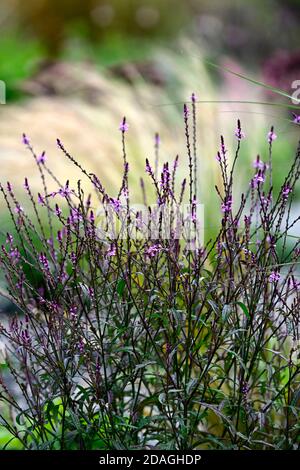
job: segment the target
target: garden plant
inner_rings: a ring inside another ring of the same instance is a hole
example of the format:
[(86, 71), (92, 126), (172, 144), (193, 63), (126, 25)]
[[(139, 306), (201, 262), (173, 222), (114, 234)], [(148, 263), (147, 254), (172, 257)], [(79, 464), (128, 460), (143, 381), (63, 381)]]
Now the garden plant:
[[(236, 151), (230, 156), (223, 136), (214, 162), (219, 168), (222, 184), (215, 188), (219, 197), (219, 226), (213, 238), (206, 240), (203, 213), (199, 210), (198, 165), (201, 153), (197, 143), (197, 100), (193, 93), (190, 103), (184, 105), (182, 138), (186, 140), (186, 155), (161, 164), (159, 135), (155, 135), (155, 157), (145, 156), (145, 178), (141, 179), (141, 209), (134, 208), (128, 181), (130, 167), (126, 149), (126, 134), (131, 131), (125, 117), (120, 124), (123, 175), (118, 194), (109, 194), (100, 177), (83, 168), (58, 139), (61, 154), (82, 172), (79, 182), (58, 180), (45, 153), (37, 154), (27, 136), (22, 141), (34, 159), (41, 175), (41, 188), (38, 194), (31, 190), (29, 177), (24, 180), (24, 195), (31, 205), (30, 209), (17, 199), (11, 184), (2, 182), (0, 187), (12, 225), (1, 248), (0, 263), (6, 279), (7, 291), (3, 293), (15, 307), (15, 314), (5, 317), (0, 326), (2, 344), (0, 388), (0, 424), (7, 437), (2, 449), (66, 450), (111, 449), (252, 449), (299, 449), (300, 373), (299, 350), (300, 288), (299, 274), (300, 240), (290, 234), (300, 217), (293, 218), (293, 203), (300, 172), (300, 145), (278, 191), (274, 191), (272, 155), (276, 150), (276, 130), (272, 127), (266, 137), (266, 158), (254, 155), (253, 168), (246, 169), (250, 176), (243, 193), (239, 195), (234, 184), (239, 177), (237, 169), (246, 136), (239, 120), (235, 129)], [(178, 182), (177, 165), (187, 166), (186, 180)], [(47, 184), (49, 177), (58, 187), (50, 193)], [(87, 192), (83, 179), (91, 186), (91, 193)], [(293, 125), (297, 126), (300, 119), (296, 116)]]

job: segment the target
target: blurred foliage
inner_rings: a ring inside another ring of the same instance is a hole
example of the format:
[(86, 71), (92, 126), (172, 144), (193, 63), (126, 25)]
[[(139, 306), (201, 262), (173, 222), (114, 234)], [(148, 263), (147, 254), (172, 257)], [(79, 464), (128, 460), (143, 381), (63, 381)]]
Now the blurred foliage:
[(88, 60), (103, 67), (107, 67), (120, 64), (129, 61), (139, 61), (151, 57), (155, 44), (154, 40), (151, 45), (148, 40), (144, 38), (139, 38), (139, 48), (136, 47), (136, 39), (132, 37), (123, 38), (121, 34), (115, 33), (96, 44), (91, 47), (85, 38), (71, 38), (66, 44), (61, 54), (61, 59), (68, 61), (84, 61)]
[(43, 59), (63, 58), (69, 60), (78, 60), (89, 59), (104, 66), (120, 62), (147, 58), (157, 43), (175, 47), (179, 36), (192, 36), (199, 46), (208, 50), (216, 60), (219, 56), (229, 54), (248, 66), (256, 67), (262, 65), (274, 55), (276, 63), (276, 51), (281, 50), (297, 50), (299, 42), (299, 21), (300, 5), (298, 0), (289, 0), (283, 3), (278, 0), (268, 0), (264, 2), (257, 0), (237, 2), (233, 0), (163, 0), (66, 0), (2, 0), (0, 10), (0, 25), (2, 33), (0, 43), (0, 79), (6, 81), (8, 88), (8, 99), (19, 97), (18, 82), (31, 75)]
[[(299, 43), (299, 30), (298, 25), (300, 9), (299, 1), (293, 0), (282, 2), (278, 0), (268, 0), (264, 2), (253, 0), (251, 2), (230, 0), (177, 0), (85, 0), (26, 0), (2, 0), (0, 19), (2, 30), (14, 28), (29, 37), (38, 38), (45, 47), (49, 55), (58, 55), (69, 36), (84, 37), (94, 44), (117, 33), (124, 37), (167, 38), (171, 38), (183, 32), (199, 35), (200, 40), (207, 40), (214, 49), (235, 52), (248, 61), (253, 56), (260, 56), (271, 53), (276, 48), (297, 48)], [(245, 46), (248, 50), (245, 57)]]
[(31, 76), (38, 64), (44, 56), (44, 51), (39, 41), (33, 40), (26, 42), (20, 47), (22, 40), (18, 35), (11, 34), (2, 39), (0, 43), (0, 56), (1, 60), (0, 67), (0, 78), (5, 82), (7, 87), (6, 96), (7, 101), (20, 97), (21, 93), (18, 87), (19, 82)]
[(17, 0), (13, 2), (16, 27), (28, 34), (39, 38), (46, 47), (49, 55), (57, 55), (68, 36), (83, 36), (94, 42), (101, 41), (106, 34), (110, 35), (117, 32), (127, 36), (147, 36), (152, 38), (156, 35), (162, 36), (176, 33), (188, 21), (188, 10), (184, 2), (176, 2), (176, 15), (169, 15), (175, 0), (154, 0), (141, 2), (140, 0), (109, 0), (87, 0), (83, 2), (79, 0), (28, 0), (26, 1)]

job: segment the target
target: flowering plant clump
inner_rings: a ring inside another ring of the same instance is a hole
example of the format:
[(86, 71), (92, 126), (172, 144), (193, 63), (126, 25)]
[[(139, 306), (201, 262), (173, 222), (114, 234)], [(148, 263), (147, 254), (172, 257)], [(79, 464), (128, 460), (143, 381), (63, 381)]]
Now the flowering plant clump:
[[(7, 286), (6, 296), (16, 307), (16, 314), (2, 322), (0, 329), (3, 351), (1, 358), (0, 399), (1, 425), (8, 433), (6, 449), (17, 445), (30, 449), (299, 449), (300, 372), (299, 347), (300, 287), (298, 266), (300, 253), (299, 239), (290, 237), (290, 231), (299, 218), (291, 221), (291, 209), (300, 170), (300, 146), (278, 193), (272, 189), (272, 150), (276, 136), (273, 127), (267, 137), (269, 162), (265, 164), (259, 156), (255, 159), (253, 173), (244, 193), (239, 197), (234, 190), (236, 167), (245, 136), (239, 120), (235, 133), (236, 149), (232, 164), (222, 136), (217, 159), (222, 179), (222, 187), (216, 187), (219, 198), (220, 225), (215, 240), (200, 240), (197, 185), (196, 100), (193, 94), (191, 109), (185, 104), (183, 114), (189, 176), (182, 182), (176, 182), (178, 156), (172, 165), (165, 163), (159, 176), (157, 153), (154, 166), (146, 159), (146, 173), (155, 194), (155, 208), (149, 201), (145, 182), (141, 183), (145, 210), (132, 209), (125, 135), (129, 129), (125, 117), (120, 125), (124, 171), (119, 194), (109, 195), (97, 176), (85, 170), (58, 140), (58, 146), (67, 158), (77, 166), (92, 187), (94, 195), (85, 194), (81, 182), (60, 182), (47, 165), (45, 154), (36, 155), (28, 137), (23, 136), (23, 141), (33, 156), (40, 172), (42, 185), (37, 196), (31, 191), (29, 178), (25, 180), (24, 188), (33, 209), (27, 212), (20, 204), (10, 183), (0, 186), (13, 227), (1, 247), (0, 260)], [(48, 176), (54, 180), (58, 190), (49, 192), (47, 188)], [(180, 209), (186, 201), (189, 209), (184, 215)], [(159, 152), (159, 138), (157, 134), (155, 149)]]

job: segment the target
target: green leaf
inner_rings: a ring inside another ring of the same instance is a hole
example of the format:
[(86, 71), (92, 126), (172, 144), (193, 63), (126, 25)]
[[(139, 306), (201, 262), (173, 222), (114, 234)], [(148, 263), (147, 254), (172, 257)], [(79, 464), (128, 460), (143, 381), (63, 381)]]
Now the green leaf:
[(241, 308), (248, 319), (251, 320), (251, 317), (249, 312), (246, 306), (241, 302), (237, 302), (237, 305), (241, 307), (239, 308)]
[(207, 301), (208, 303), (216, 314), (219, 315), (220, 311), (218, 306), (214, 301), (210, 300)]
[(187, 384), (186, 388), (187, 394), (190, 394), (191, 392), (198, 383), (199, 379), (196, 378), (192, 378)]
[(147, 362), (136, 365), (135, 368), (136, 371), (140, 369), (144, 368), (150, 365), (156, 364), (156, 362), (154, 361), (147, 361)]
[(222, 318), (223, 322), (226, 322), (227, 321), (229, 317), (232, 312), (232, 309), (230, 305), (229, 304), (225, 304), (222, 310)]
[(220, 70), (225, 71), (237, 77), (264, 88), (274, 92), (276, 94), (280, 95), (289, 99), (292, 99), (293, 97), (285, 91), (283, 90), (268, 84), (259, 81), (246, 76), (242, 74), (232, 70), (227, 67), (221, 66), (213, 62), (207, 60), (206, 63), (212, 67), (216, 68)]
[(122, 294), (123, 294), (126, 283), (124, 279), (122, 279), (118, 282), (117, 287), (117, 293), (120, 295), (118, 296), (122, 296)]
[(164, 405), (166, 400), (166, 393), (163, 392), (159, 394), (158, 399), (161, 404)]

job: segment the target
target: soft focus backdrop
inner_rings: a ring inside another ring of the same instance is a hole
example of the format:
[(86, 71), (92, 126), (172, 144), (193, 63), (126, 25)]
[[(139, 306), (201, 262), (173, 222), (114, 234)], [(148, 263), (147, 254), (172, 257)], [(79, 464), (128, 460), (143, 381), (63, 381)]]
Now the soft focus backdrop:
[[(39, 180), (33, 162), (21, 142), (21, 134), (26, 131), (37, 152), (46, 151), (49, 166), (62, 178), (78, 176), (74, 168), (64, 158), (56, 147), (56, 137), (60, 138), (68, 150), (89, 170), (98, 173), (105, 186), (113, 192), (118, 189), (122, 170), (119, 122), (125, 114), (131, 129), (128, 134), (128, 153), (132, 171), (131, 178), (138, 194), (138, 179), (143, 173), (145, 158), (154, 158), (154, 133), (161, 133), (161, 161), (173, 159), (178, 152), (183, 166), (186, 159), (182, 121), (182, 104), (194, 91), (201, 102), (198, 106), (199, 174), (201, 202), (206, 204), (207, 226), (213, 225), (215, 197), (210, 189), (219, 177), (215, 157), (219, 144), (219, 134), (223, 132), (229, 149), (234, 145), (235, 120), (240, 116), (247, 138), (243, 143), (243, 153), (239, 168), (241, 179), (248, 177), (251, 164), (259, 151), (263, 159), (267, 158), (266, 136), (270, 125), (274, 123), (278, 137), (274, 156), (280, 185), (281, 168), (285, 168), (292, 154), (299, 132), (293, 123), (291, 110), (283, 107), (292, 104), (290, 100), (228, 73), (225, 68), (280, 88), (291, 94), (293, 81), (300, 78), (299, 22), (300, 6), (297, 0), (281, 2), (274, 0), (262, 1), (168, 0), (85, 0), (2, 0), (0, 10), (1, 41), (0, 46), (0, 79), (6, 83), (7, 104), (0, 107), (0, 145), (1, 181), (11, 180), (17, 193), (21, 190), (24, 176), (28, 176), (32, 185), (38, 186)], [(281, 108), (252, 102), (266, 102), (284, 104)], [(207, 60), (220, 65), (220, 70), (208, 65)], [(251, 103), (228, 103), (228, 101), (246, 101)]]

